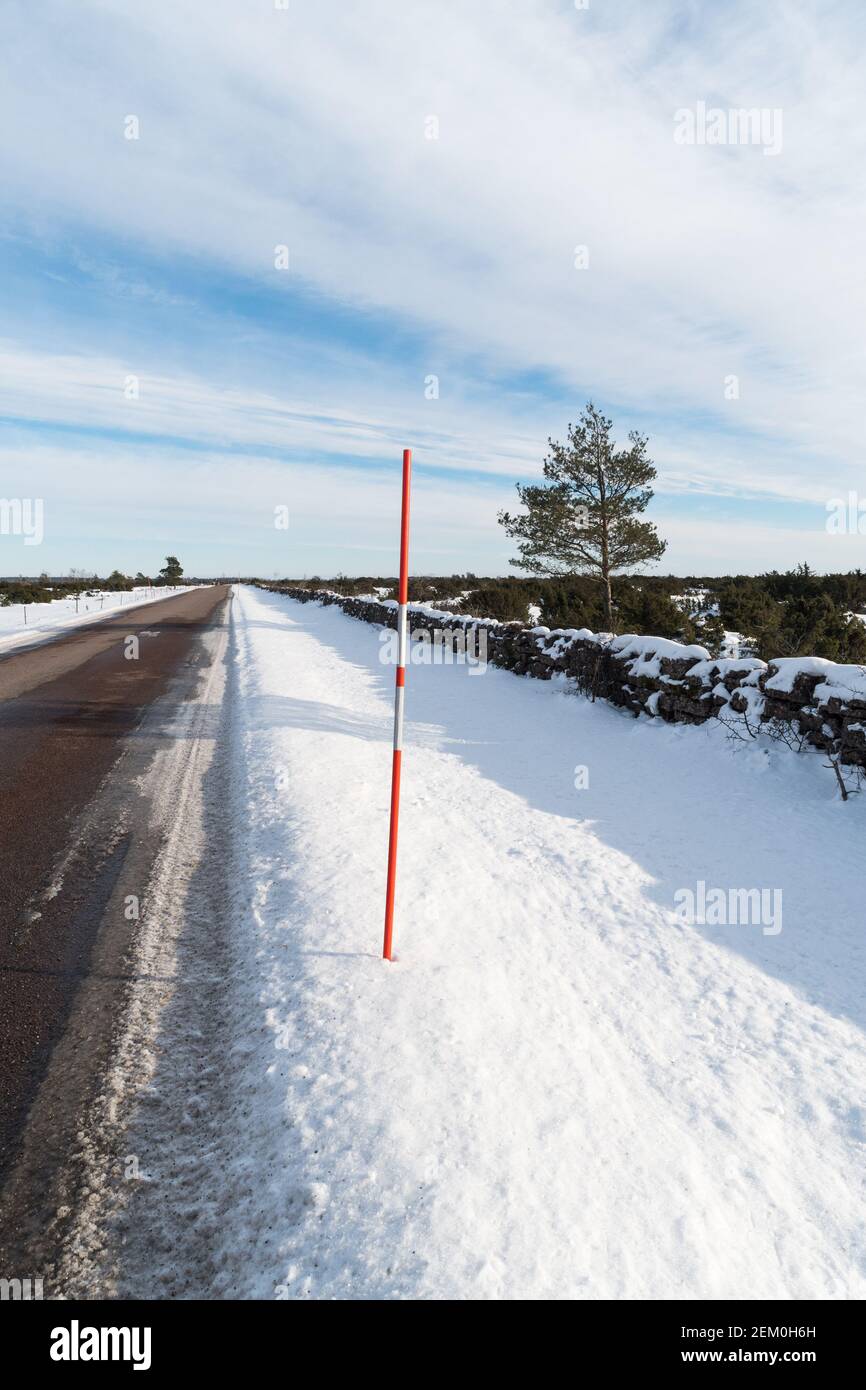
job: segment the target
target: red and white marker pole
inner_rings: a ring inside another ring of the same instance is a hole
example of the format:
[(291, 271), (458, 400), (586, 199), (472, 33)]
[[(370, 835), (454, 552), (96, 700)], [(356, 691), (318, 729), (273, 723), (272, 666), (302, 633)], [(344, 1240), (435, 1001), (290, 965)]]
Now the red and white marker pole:
[(409, 509), (412, 451), (405, 448), (403, 455), (400, 572), (398, 596), (398, 660), (395, 685), (395, 705), (388, 861), (383, 956), (387, 960), (392, 960), (393, 919), (396, 879), (398, 830), (407, 640)]

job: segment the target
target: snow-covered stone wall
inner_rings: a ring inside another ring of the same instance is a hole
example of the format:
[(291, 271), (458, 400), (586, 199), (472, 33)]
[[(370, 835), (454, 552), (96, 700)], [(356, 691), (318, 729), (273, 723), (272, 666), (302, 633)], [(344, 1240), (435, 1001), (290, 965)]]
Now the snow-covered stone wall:
[[(596, 634), (587, 629), (550, 629), (450, 613), (421, 604), (409, 605), (412, 634), (449, 631), (483, 635), (483, 647), (488, 664), (545, 680), (561, 674), (592, 698), (601, 698), (633, 712), (674, 722), (698, 723), (728, 713), (748, 720), (752, 727), (788, 728), (794, 737), (837, 756), (842, 763), (866, 767), (866, 667), (839, 664), (816, 657), (777, 658), (767, 663), (756, 659), (711, 658), (706, 649), (652, 636)], [(265, 583), (261, 586), (300, 601), (339, 606), (345, 613), (366, 622), (396, 628), (397, 602), (369, 597), (345, 597), (331, 591)]]

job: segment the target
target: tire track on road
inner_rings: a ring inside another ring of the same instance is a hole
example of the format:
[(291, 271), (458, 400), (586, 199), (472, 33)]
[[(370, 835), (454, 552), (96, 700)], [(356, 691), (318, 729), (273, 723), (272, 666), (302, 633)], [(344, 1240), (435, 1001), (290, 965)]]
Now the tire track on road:
[[(175, 715), (196, 693), (211, 658), (205, 639), (220, 615), (228, 591), (223, 586), (194, 590), (75, 632), (46, 646), (0, 658), (0, 1183), (0, 1274), (12, 1277), (37, 1252), (45, 1262), (79, 1199), (83, 1119), (98, 1097), (132, 983), (130, 968), (145, 903), (135, 917), (130, 901), (142, 899), (163, 842), (163, 828), (153, 820), (151, 796), (142, 789), (157, 750), (184, 736)], [(124, 637), (139, 635), (139, 660), (124, 659)]]

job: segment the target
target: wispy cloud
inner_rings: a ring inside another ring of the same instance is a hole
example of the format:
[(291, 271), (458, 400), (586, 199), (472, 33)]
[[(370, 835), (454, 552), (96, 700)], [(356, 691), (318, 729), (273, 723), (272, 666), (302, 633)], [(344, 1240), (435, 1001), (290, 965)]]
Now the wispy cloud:
[[(0, 110), (11, 227), (39, 253), (69, 251), (69, 273), (92, 283), (91, 308), (9, 329), (2, 411), (15, 418), (150, 436), (152, 460), (184, 438), (202, 448), (277, 449), (296, 467), (366, 465), (374, 472), (406, 440), (469, 497), (486, 472), (491, 503), (508, 478), (538, 469), (547, 432), (560, 433), (588, 395), (651, 435), (664, 493), (753, 499), (755, 528), (769, 528), (790, 562), (803, 556), (811, 528), (772, 528), (771, 502), (814, 503), (863, 480), (860, 410), (866, 284), (860, 270), (864, 200), (863, 128), (859, 113), (865, 19), (859, 6), (622, 4), (578, 10), (563, 0), (535, 0), (520, 6), (452, 0), (239, 6), (231, 0), (142, 7), (87, 0), (75, 7), (7, 5), (0, 36), (12, 60)], [(725, 108), (767, 107), (783, 111), (784, 143), (775, 159), (753, 146), (678, 146), (673, 113), (701, 101)], [(194, 282), (204, 275), (254, 285), (269, 307), (207, 304), (207, 343)], [(319, 307), (324, 319), (333, 307), (359, 316), (351, 347), (335, 328), (305, 366), (297, 346)], [(458, 535), (464, 565), (505, 550), (485, 530), (496, 508), (484, 502), (478, 526), (442, 530), (443, 553)], [(133, 408), (121, 395), (127, 372), (147, 384)], [(684, 568), (696, 548), (672, 536), (671, 562)], [(144, 312), (159, 312), (164, 341), (142, 330)], [(280, 341), (291, 344), (291, 379), (280, 380)], [(289, 271), (274, 269), (274, 246), (289, 246)], [(439, 377), (440, 399), (425, 399), (424, 379)], [(139, 118), (139, 139), (124, 139), (124, 119)], [(588, 248), (588, 267), (575, 268), (575, 247)]]

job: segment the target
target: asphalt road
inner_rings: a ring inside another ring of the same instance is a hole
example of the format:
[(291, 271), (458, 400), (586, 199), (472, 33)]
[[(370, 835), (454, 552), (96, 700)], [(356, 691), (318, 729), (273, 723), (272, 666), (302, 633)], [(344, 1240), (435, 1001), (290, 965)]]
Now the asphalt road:
[[(0, 657), (0, 1259), (43, 1217), (32, 1193), (49, 1184), (50, 1174), (71, 1141), (68, 1133), (110, 1049), (113, 1026), (124, 996), (124, 968), (134, 927), (117, 905), (148, 880), (160, 838), (132, 808), (133, 789), (152, 751), (135, 738), (146, 712), (169, 690), (175, 702), (192, 693), (208, 657), (203, 635), (218, 622), (229, 590), (221, 586), (194, 590), (106, 618), (39, 647)], [(76, 1072), (53, 1101), (45, 1099), (52, 1061), (85, 983), (95, 1002), (75, 1044)], [(29, 1181), (10, 1198), (11, 1172), (19, 1163), (37, 1096), (48, 1117), (39, 1144), (31, 1144)], [(139, 638), (138, 658), (126, 657), (130, 635)]]

